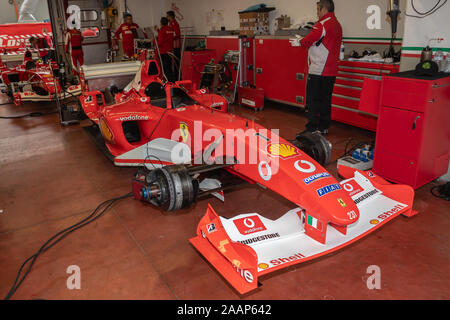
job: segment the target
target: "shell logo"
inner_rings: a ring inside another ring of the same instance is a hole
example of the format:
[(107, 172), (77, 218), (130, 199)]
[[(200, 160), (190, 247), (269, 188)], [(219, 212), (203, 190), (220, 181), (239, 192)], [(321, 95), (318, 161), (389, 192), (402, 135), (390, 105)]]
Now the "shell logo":
[(291, 157), (299, 155), (299, 153), (296, 148), (292, 146), (287, 144), (282, 143), (280, 144), (273, 144), (268, 147), (268, 151), (270, 155), (277, 156), (279, 156), (285, 159)]
[(266, 263), (261, 263), (257, 266), (261, 269), (266, 269), (270, 266)]

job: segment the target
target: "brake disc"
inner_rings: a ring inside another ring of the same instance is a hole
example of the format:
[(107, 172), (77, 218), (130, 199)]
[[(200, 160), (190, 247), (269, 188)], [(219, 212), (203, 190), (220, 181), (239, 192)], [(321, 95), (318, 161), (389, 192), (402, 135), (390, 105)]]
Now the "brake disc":
[(298, 135), (292, 143), (297, 147), (307, 154), (323, 166), (330, 162), (331, 157), (332, 145), (324, 136), (317, 132), (313, 133), (308, 132)]

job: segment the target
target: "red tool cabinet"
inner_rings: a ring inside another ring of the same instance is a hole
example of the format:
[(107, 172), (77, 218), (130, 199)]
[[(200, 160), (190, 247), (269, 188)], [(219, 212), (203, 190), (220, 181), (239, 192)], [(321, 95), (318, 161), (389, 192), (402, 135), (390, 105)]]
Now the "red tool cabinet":
[(305, 48), (297, 47), (292, 47), (288, 37), (284, 38), (274, 38), (261, 36), (254, 39), (255, 57), (255, 85), (264, 90), (267, 99), (301, 107), (305, 107), (306, 97), (306, 83), (308, 68), (308, 53)]
[(382, 83), (380, 109), (379, 113), (373, 169), (375, 173), (393, 182), (407, 184), (415, 189), (445, 174), (448, 169), (450, 154), (450, 76), (442, 75), (426, 79), (415, 77), (413, 72), (409, 71), (383, 77)]
[(368, 62), (350, 61), (342, 60), (339, 64), (338, 74), (333, 92), (332, 103), (332, 120), (338, 121), (369, 130), (375, 131), (377, 126), (377, 114), (372, 114), (366, 111), (360, 104), (360, 100), (364, 82), (371, 78), (381, 77), (381, 75), (395, 73), (399, 71), (399, 64), (387, 64)]

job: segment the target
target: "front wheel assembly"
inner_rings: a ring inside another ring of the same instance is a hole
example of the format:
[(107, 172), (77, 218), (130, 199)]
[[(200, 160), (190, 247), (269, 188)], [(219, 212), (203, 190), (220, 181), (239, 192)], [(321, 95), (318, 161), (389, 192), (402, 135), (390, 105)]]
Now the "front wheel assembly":
[(312, 133), (306, 132), (301, 134), (297, 135), (296, 139), (292, 142), (293, 145), (300, 149), (323, 166), (329, 163), (331, 158), (332, 145), (324, 136), (317, 132)]
[(196, 200), (199, 188), (198, 181), (192, 178), (185, 166), (179, 165), (172, 165), (156, 169), (150, 172), (146, 177), (146, 184), (141, 188), (140, 193), (142, 199), (162, 208), (165, 211), (173, 211), (190, 207)]

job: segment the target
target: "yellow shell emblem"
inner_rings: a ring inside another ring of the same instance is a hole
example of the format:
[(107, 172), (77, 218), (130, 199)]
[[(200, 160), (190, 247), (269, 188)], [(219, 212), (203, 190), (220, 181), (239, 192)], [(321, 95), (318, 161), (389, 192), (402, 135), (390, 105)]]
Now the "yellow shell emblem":
[(287, 158), (298, 155), (298, 152), (296, 148), (290, 145), (281, 143), (282, 144), (274, 144), (269, 146), (268, 150), (271, 155), (275, 156), (279, 156), (283, 158)]
[(266, 269), (270, 266), (269, 265), (265, 263), (261, 263), (257, 266), (261, 269)]
[(180, 134), (184, 143), (185, 142), (188, 140), (189, 134), (189, 128), (187, 124), (183, 122), (180, 122)]

